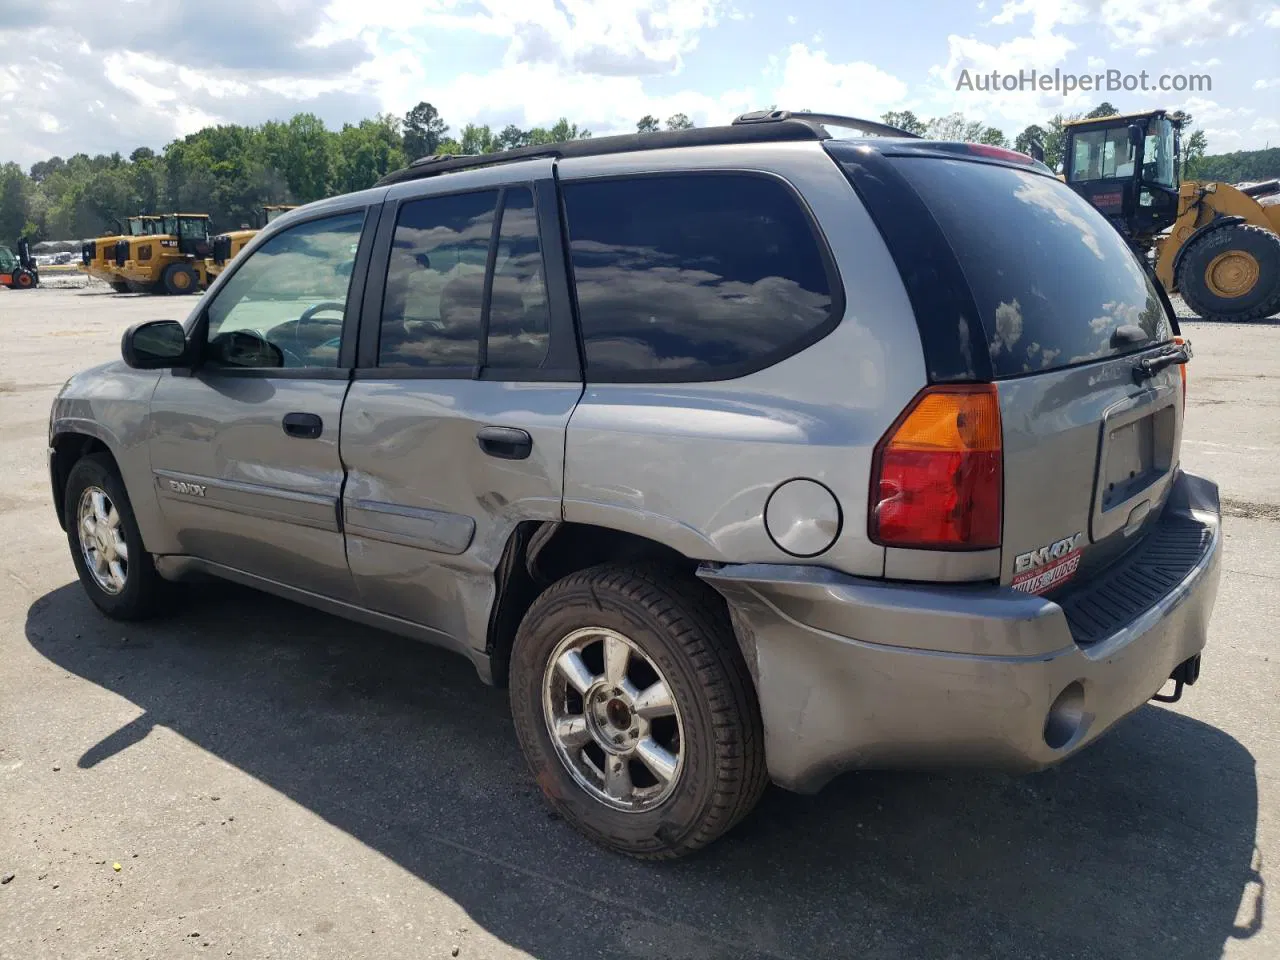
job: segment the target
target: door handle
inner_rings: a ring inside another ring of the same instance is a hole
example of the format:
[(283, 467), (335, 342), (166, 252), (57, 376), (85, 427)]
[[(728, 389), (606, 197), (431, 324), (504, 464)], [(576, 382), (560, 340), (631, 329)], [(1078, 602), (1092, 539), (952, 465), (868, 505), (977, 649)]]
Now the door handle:
[(486, 426), (477, 431), (477, 439), (483, 452), (490, 456), (501, 459), (520, 460), (528, 458), (532, 450), (532, 439), (529, 433), (522, 429), (502, 426)]
[(317, 415), (309, 413), (294, 412), (286, 414), (283, 418), (282, 425), (285, 433), (290, 436), (300, 438), (313, 439), (321, 436), (323, 428), (323, 420)]

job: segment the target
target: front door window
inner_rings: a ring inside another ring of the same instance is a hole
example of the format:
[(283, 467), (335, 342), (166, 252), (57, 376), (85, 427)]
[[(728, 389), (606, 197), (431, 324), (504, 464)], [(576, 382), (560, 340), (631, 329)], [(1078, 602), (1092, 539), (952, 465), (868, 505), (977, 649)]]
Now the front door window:
[(209, 305), (205, 359), (209, 366), (237, 368), (283, 367), (287, 368), (336, 367), (347, 306), (347, 296), (364, 220), (364, 212), (354, 212), (301, 223), (270, 238), (242, 263)]

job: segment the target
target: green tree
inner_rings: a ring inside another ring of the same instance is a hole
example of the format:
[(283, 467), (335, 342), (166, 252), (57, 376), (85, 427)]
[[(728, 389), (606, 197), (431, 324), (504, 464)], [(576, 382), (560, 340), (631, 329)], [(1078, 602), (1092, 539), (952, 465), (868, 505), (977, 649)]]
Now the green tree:
[(47, 177), (52, 175), (62, 170), (66, 167), (65, 161), (61, 157), (55, 156), (46, 161), (41, 161), (32, 165), (29, 178), (38, 183), (42, 181)]
[(528, 145), (528, 133), (514, 124), (508, 124), (496, 137), (498, 149), (503, 150), (512, 149), (523, 146)]
[(1203, 130), (1194, 130), (1183, 144), (1183, 166), (1182, 177), (1186, 179), (1201, 179), (1201, 169), (1204, 164), (1207, 147), (1207, 138)]
[(562, 117), (552, 126), (548, 132), (551, 138), (551, 142), (566, 142), (574, 140), (591, 138), (592, 134), (589, 130), (581, 129), (576, 124), (570, 123), (567, 119)]
[(30, 180), (16, 163), (9, 162), (0, 167), (0, 244), (9, 245), (26, 232), (28, 224), (27, 203)]
[(495, 152), (497, 148), (496, 141), (489, 125), (483, 125), (467, 124), (462, 131), (460, 141), (460, 153), (469, 155)]
[(985, 128), (981, 121), (968, 121), (959, 111), (944, 116), (931, 119), (925, 126), (925, 136), (930, 139), (945, 141), (974, 142), (979, 140)]
[(881, 119), (883, 123), (922, 137), (927, 131), (927, 124), (919, 119), (911, 110), (903, 111), (889, 111), (882, 114)]
[(1114, 106), (1110, 102), (1104, 101), (1096, 107), (1088, 112), (1084, 116), (1085, 119), (1093, 119), (1118, 115), (1120, 111)]
[(1036, 144), (1043, 148), (1047, 138), (1047, 133), (1039, 124), (1031, 124), (1015, 137), (1014, 149), (1022, 153), (1030, 155), (1032, 144)]
[(433, 104), (422, 101), (406, 113), (403, 123), (403, 150), (405, 155), (411, 159), (434, 154), (444, 139), (449, 130)]
[(666, 124), (666, 129), (670, 131), (690, 129), (694, 127), (694, 123), (690, 119), (685, 113), (676, 113), (667, 119)]
[(1080, 114), (1065, 116), (1060, 113), (1050, 119), (1045, 130), (1045, 138), (1043, 142), (1045, 157), (1045, 163), (1051, 170), (1058, 172), (1062, 166), (1064, 158), (1065, 142), (1065, 124), (1072, 120), (1080, 119)]
[(1002, 130), (992, 127), (984, 127), (976, 142), (1001, 147), (1008, 147), (1009, 143)]
[(357, 125), (346, 124), (338, 134), (334, 148), (334, 189), (338, 192), (351, 192), (368, 188), (388, 173), (405, 165), (406, 160), (398, 119), (389, 115), (380, 115), (370, 120), (365, 120)]
[(660, 131), (660, 121), (651, 114), (647, 114), (637, 122), (637, 133), (651, 133)]

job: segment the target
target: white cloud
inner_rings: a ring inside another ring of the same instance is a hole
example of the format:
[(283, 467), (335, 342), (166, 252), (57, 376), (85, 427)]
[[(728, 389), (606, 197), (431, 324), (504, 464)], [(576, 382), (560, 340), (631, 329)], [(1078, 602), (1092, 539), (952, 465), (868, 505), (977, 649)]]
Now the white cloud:
[(1199, 45), (1208, 40), (1238, 35), (1247, 29), (1257, 10), (1273, 6), (1258, 0), (1157, 0), (1100, 0), (1098, 12), (1100, 21), (1115, 44), (1122, 46), (1180, 46)]
[(1253, 89), (1258, 90), (1263, 90), (1273, 88), (1280, 88), (1280, 78), (1273, 78), (1271, 79), (1259, 79), (1253, 84)]
[(799, 19), (794, 15), (788, 15), (787, 20), (788, 24), (792, 25), (796, 25)]
[(832, 63), (825, 52), (811, 50), (803, 44), (790, 45), (783, 68), (781, 82), (770, 99), (783, 109), (811, 109), (817, 111), (873, 116), (900, 106), (907, 94), (907, 86), (898, 78), (867, 62)]
[(1087, 66), (1092, 70), (1103, 70), (1106, 65), (1105, 59), (1095, 56), (1089, 56), (1087, 59)]
[(1192, 65), (1193, 66), (1201, 68), (1209, 68), (1222, 65), (1222, 61), (1217, 57), (1212, 57), (1204, 61), (1196, 60), (1191, 61)]
[(1255, 16), (1266, 13), (1264, 23), (1280, 26), (1280, 9), (1267, 0), (1114, 0), (1007, 0), (989, 23), (997, 25), (1010, 25), (1027, 16), (1032, 17), (1032, 32), (1047, 32), (1060, 25), (1095, 23), (1101, 27), (1115, 46), (1154, 47), (1199, 45), (1208, 40), (1239, 35), (1248, 30)]

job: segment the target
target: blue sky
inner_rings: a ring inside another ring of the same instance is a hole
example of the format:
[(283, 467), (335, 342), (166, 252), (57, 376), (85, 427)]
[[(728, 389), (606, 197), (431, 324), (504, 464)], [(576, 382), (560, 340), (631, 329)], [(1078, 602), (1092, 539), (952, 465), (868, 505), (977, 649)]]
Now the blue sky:
[[(1104, 99), (1127, 111), (1156, 106), (1185, 109), (1207, 133), (1212, 152), (1280, 144), (1280, 3), (1273, 0), (924, 0), (914, 3), (722, 0), (223, 0), (212, 18), (207, 1), (0, 0), (0, 119), (0, 158), (27, 164), (50, 155), (155, 147), (211, 122), (258, 122), (310, 109), (334, 126), (382, 111), (400, 114), (420, 100), (432, 101), (455, 130), (467, 122), (547, 126), (563, 115), (599, 134), (629, 130), (642, 115), (686, 113), (700, 124), (726, 122), (740, 111), (772, 105), (876, 117), (888, 109), (911, 109), (923, 118), (959, 111), (1013, 134), (1057, 112), (1085, 111)], [(1213, 89), (1196, 92), (957, 92), (959, 74), (1032, 70), (1094, 74), (1111, 68), (1129, 73), (1210, 75)]]

